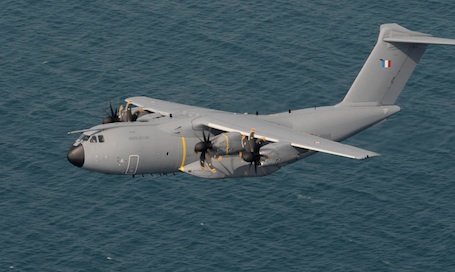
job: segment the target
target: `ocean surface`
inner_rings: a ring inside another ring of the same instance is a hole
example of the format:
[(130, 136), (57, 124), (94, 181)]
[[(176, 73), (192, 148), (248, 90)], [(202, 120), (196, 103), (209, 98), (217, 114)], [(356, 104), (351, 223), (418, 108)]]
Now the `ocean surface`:
[(118, 106), (127, 96), (144, 95), (176, 102), (236, 112), (258, 112), (266, 114), (294, 109), (335, 104), (342, 99), (376, 42), (380, 24), (395, 22), (413, 30), (455, 39), (455, 1), (448, 1), (257, 1), (112, 1), (2, 0), (0, 14), (0, 271), (455, 271), (455, 46), (430, 46), (397, 102), (403, 110), (386, 122), (350, 138), (346, 143), (380, 153), (380, 157), (360, 161), (320, 154), (288, 166), (269, 176), (260, 178), (205, 180), (181, 173), (164, 176), (113, 176), (90, 172), (75, 167), (66, 160), (66, 152), (77, 137), (66, 132), (98, 125), (108, 111), (109, 101)]

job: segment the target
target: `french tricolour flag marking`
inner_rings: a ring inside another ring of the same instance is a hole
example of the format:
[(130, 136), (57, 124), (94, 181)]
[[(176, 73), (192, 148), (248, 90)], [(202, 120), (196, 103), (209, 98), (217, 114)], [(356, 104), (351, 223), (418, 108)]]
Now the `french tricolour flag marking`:
[(390, 68), (391, 66), (391, 60), (387, 60), (381, 59), (382, 64), (382, 68)]

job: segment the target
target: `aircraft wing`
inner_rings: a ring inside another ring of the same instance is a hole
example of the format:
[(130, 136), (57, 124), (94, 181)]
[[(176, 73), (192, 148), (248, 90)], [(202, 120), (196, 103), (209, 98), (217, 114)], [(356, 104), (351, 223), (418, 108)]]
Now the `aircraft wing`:
[(219, 111), (206, 108), (177, 103), (152, 98), (144, 96), (138, 96), (134, 97), (126, 98), (125, 101), (127, 102), (131, 101), (133, 105), (135, 105), (144, 109), (159, 113), (163, 115), (169, 116), (171, 114), (174, 116), (180, 115), (184, 115), (188, 116), (191, 115), (195, 115), (206, 114), (212, 112), (219, 112)]
[(246, 115), (229, 115), (224, 114), (211, 117), (205, 117), (197, 121), (203, 121), (199, 124), (212, 128), (229, 132), (238, 132), (245, 136), (249, 135), (252, 129), (255, 128), (255, 138), (264, 138), (268, 141), (275, 142), (287, 142), (295, 147), (300, 148), (356, 159), (364, 159), (380, 155), (376, 153), (355, 147), (326, 139), (306, 133), (296, 131), (278, 124), (261, 119), (256, 116)]

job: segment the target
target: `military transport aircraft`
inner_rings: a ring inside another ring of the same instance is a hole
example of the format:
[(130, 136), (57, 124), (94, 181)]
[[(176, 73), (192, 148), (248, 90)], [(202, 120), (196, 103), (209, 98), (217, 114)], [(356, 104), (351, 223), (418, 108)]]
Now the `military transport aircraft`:
[(319, 152), (357, 159), (363, 159), (379, 155), (373, 152), (340, 143), (339, 142), (367, 128), (379, 123), (400, 110), (395, 102), (424, 52), (428, 44), (455, 45), (455, 39), (437, 38), (427, 34), (411, 31), (396, 24), (383, 24), (380, 28), (380, 33), (377, 43), (357, 77), (342, 101), (334, 106), (320, 107), (290, 111), (269, 115), (247, 114), (239, 114), (169, 102), (142, 96), (126, 98), (127, 105), (114, 112), (111, 105), (111, 115), (105, 118), (102, 124), (89, 129), (70, 132), (82, 134), (75, 142), (68, 152), (67, 157), (72, 164), (82, 168), (103, 173), (128, 175), (182, 172), (205, 178), (226, 178), (264, 176), (272, 173), (284, 166)]

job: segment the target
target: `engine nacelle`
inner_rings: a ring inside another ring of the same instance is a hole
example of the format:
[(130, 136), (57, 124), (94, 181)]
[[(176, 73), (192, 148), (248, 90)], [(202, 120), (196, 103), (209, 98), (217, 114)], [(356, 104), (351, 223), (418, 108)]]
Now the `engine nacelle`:
[(240, 133), (236, 132), (231, 132), (227, 133), (223, 133), (219, 135), (216, 136), (212, 141), (212, 145), (215, 150), (216, 150), (218, 156), (219, 155), (223, 155), (234, 154), (239, 152), (243, 150), (242, 141), (242, 136)]
[(281, 166), (298, 160), (299, 153), (296, 148), (292, 147), (289, 143), (271, 143), (261, 147), (260, 151), (260, 155), (264, 156), (265, 160), (261, 160), (261, 166), (269, 166), (273, 165), (277, 166)]

